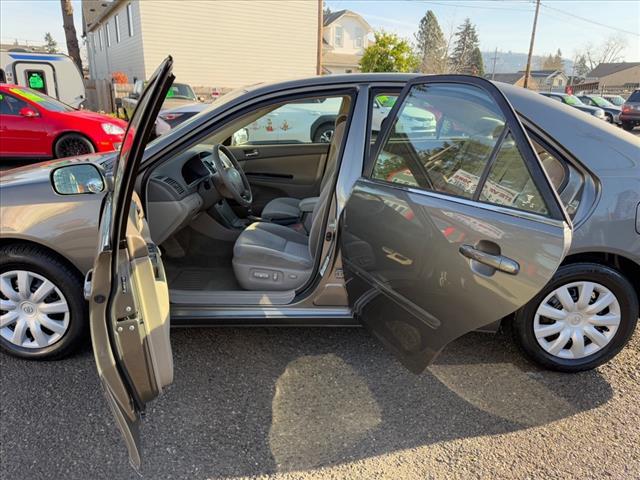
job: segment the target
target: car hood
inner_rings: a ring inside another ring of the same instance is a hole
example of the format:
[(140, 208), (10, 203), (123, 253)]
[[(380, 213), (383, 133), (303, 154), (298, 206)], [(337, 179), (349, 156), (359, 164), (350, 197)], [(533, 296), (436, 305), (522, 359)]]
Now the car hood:
[(76, 110), (69, 112), (64, 112), (64, 115), (85, 120), (91, 120), (103, 123), (111, 123), (122, 127), (126, 129), (126, 122), (120, 119), (112, 117), (107, 115), (94, 112), (87, 110)]
[(0, 188), (14, 187), (20, 185), (25, 185), (39, 183), (44, 181), (49, 182), (49, 178), (52, 171), (59, 167), (77, 163), (85, 163), (89, 162), (94, 163), (102, 167), (105, 171), (110, 172), (118, 152), (107, 152), (105, 153), (97, 153), (74, 157), (52, 160), (33, 164), (8, 170), (0, 171)]
[(164, 100), (162, 106), (162, 110), (170, 109), (178, 107), (195, 103), (194, 99), (172, 98), (168, 98)]

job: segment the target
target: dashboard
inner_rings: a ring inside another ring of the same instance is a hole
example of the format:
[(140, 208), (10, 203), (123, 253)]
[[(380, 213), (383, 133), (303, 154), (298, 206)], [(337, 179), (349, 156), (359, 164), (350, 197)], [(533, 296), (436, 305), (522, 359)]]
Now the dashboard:
[(216, 172), (211, 156), (211, 150), (203, 148), (194, 148), (182, 153), (156, 169), (150, 177), (147, 192), (147, 214), (153, 241), (157, 244), (161, 243), (201, 214), (223, 198), (217, 189), (212, 178)]

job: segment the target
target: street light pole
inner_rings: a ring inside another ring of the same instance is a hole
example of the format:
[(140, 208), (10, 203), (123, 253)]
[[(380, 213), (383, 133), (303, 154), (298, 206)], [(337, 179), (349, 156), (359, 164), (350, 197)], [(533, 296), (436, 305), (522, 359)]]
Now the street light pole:
[(540, 0), (536, 0), (536, 6), (533, 25), (531, 36), (526, 68), (525, 73), (524, 84), (524, 88), (528, 88), (529, 79), (531, 70), (531, 65), (533, 49), (538, 16), (539, 12), (540, 4)]

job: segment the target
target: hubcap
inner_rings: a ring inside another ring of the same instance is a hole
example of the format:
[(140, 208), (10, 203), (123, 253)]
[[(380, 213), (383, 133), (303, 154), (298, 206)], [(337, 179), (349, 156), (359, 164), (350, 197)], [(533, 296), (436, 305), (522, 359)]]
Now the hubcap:
[(323, 132), (322, 132), (320, 136), (320, 142), (323, 143), (330, 143), (332, 139), (333, 133), (334, 133), (333, 130), (327, 130)]
[(565, 359), (580, 359), (598, 352), (612, 340), (620, 324), (621, 319), (620, 306), (616, 297), (607, 287), (593, 282), (581, 281), (567, 284), (556, 288), (540, 303), (534, 318), (534, 333), (537, 341), (544, 350), (552, 355)]
[(50, 281), (41, 275), (26, 270), (14, 270), (0, 274), (0, 336), (15, 345), (25, 348), (35, 349), (47, 347), (58, 341), (68, 329), (70, 316), (68, 304), (62, 292)]

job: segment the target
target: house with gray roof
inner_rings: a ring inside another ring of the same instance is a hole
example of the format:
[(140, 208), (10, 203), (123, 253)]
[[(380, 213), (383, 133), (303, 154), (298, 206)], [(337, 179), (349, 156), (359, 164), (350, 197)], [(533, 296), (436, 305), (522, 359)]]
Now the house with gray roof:
[(359, 63), (366, 48), (372, 41), (370, 37), (373, 29), (361, 15), (349, 10), (342, 10), (326, 14), (323, 19), (322, 74), (353, 73), (360, 71)]

